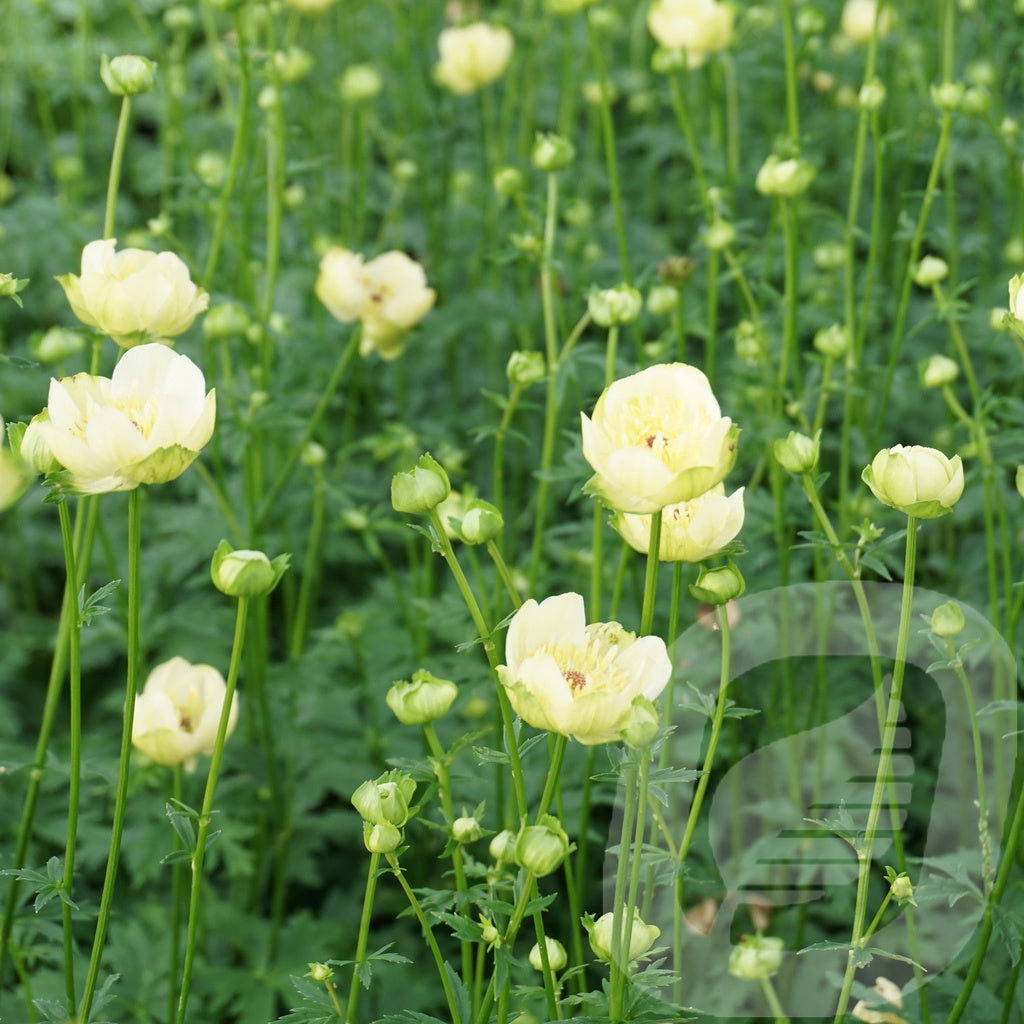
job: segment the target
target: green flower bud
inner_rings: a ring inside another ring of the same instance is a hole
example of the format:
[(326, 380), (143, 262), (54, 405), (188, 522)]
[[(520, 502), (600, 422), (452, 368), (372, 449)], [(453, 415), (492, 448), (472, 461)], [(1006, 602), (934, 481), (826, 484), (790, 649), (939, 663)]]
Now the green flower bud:
[(729, 601), (742, 595), (745, 589), (745, 580), (737, 567), (731, 563), (727, 566), (713, 569), (703, 568), (695, 585), (690, 585), (689, 590), (693, 598), (713, 606), (724, 605)]
[(438, 678), (422, 669), (414, 673), (411, 681), (399, 681), (394, 683), (386, 695), (386, 703), (399, 721), (407, 725), (421, 725), (441, 718), (448, 712), (458, 693), (458, 688), (454, 682)]
[(817, 464), (820, 450), (820, 430), (813, 439), (801, 433), (791, 431), (785, 439), (777, 439), (773, 441), (773, 454), (780, 465), (789, 472), (799, 474), (812, 472)]
[(711, 251), (721, 251), (732, 245), (736, 237), (735, 229), (729, 222), (716, 218), (713, 223), (704, 230), (703, 239), (705, 246)]
[(571, 164), (575, 156), (575, 149), (571, 142), (567, 139), (554, 133), (538, 133), (535, 140), (532, 153), (532, 160), (535, 167), (544, 172), (551, 173), (563, 170)]
[(849, 349), (849, 335), (844, 326), (839, 324), (833, 324), (816, 332), (813, 341), (813, 345), (816, 351), (827, 357), (835, 359), (843, 357)]
[(639, 316), (643, 306), (642, 296), (638, 290), (626, 284), (621, 284), (612, 288), (591, 290), (588, 297), (588, 309), (591, 317), (598, 326), (607, 327), (623, 325), (634, 322)]
[[(558, 972), (566, 966), (568, 960), (567, 953), (563, 945), (557, 940), (545, 935), (545, 941), (548, 963), (552, 972)], [(539, 943), (535, 943), (529, 954), (529, 962), (536, 971), (543, 971), (543, 960)]]
[(651, 68), (657, 74), (671, 74), (677, 72), (683, 72), (687, 70), (687, 61), (685, 51), (681, 48), (667, 48), (658, 46), (651, 57)]
[(460, 539), (467, 544), (474, 545), (486, 543), (500, 534), (505, 526), (501, 512), (493, 505), (481, 499), (472, 499), (468, 504), (460, 522), (459, 533)]
[(506, 368), (507, 379), (512, 383), (522, 387), (526, 387), (544, 380), (547, 375), (546, 363), (543, 354), (537, 351), (515, 351), (510, 355)]
[(81, 352), (85, 346), (85, 337), (81, 332), (61, 327), (53, 327), (43, 332), (35, 333), (29, 341), (29, 349), (33, 356), (41, 362), (54, 363), (61, 362)]
[(812, 252), (812, 257), (816, 267), (825, 271), (836, 270), (844, 264), (846, 257), (846, 250), (842, 242), (832, 241), (816, 245)]
[(511, 166), (504, 166), (497, 169), (493, 174), (492, 183), (496, 193), (503, 198), (509, 198), (522, 192), (525, 186), (525, 180), (521, 170)]
[(100, 74), (102, 81), (111, 94), (117, 96), (135, 95), (151, 91), (155, 86), (156, 65), (149, 59), (136, 55), (121, 55), (110, 59), (104, 54), (101, 59)]
[(731, 952), (728, 965), (728, 970), (730, 974), (743, 980), (761, 980), (770, 978), (777, 973), (781, 966), (784, 953), (782, 938), (756, 935), (758, 936), (742, 936), (739, 943)]
[(524, 825), (517, 836), (515, 848), (515, 862), (537, 877), (542, 877), (551, 873), (559, 867), (570, 851), (569, 838), (558, 819), (551, 815), (543, 815), (536, 825)]
[(991, 107), (992, 99), (990, 91), (985, 86), (972, 86), (967, 88), (963, 96), (962, 107), (965, 113), (977, 116), (986, 114)]
[(306, 976), (315, 981), (321, 983), (329, 981), (333, 976), (334, 972), (327, 964), (321, 963), (308, 963), (309, 969)]
[(870, 111), (876, 111), (884, 104), (887, 95), (885, 86), (879, 78), (875, 77), (862, 86), (858, 94), (858, 102), (861, 108)]
[(452, 824), (452, 835), (456, 842), (463, 844), (474, 842), (484, 836), (484, 831), (475, 817), (464, 816), (455, 819)]
[(352, 795), (351, 802), (366, 823), (373, 824), (381, 824), (388, 823), (399, 828), (404, 827), (410, 816), (410, 806), (415, 790), (416, 783), (409, 775), (397, 769), (383, 774), (377, 780), (363, 782)]
[(490, 945), (498, 942), (501, 938), (500, 933), (491, 920), (484, 916), (479, 917), (481, 928), (481, 937), (482, 941)]
[(947, 82), (931, 86), (931, 97), (934, 104), (942, 111), (954, 111), (961, 105), (965, 90), (963, 83), (955, 82)]
[(18, 279), (9, 273), (4, 273), (0, 275), (0, 297), (11, 298), (19, 307), (23, 304), (17, 294), (29, 283), (29, 279)]
[(288, 84), (296, 82), (308, 75), (314, 66), (314, 58), (309, 52), (298, 46), (292, 45), (285, 51), (276, 51), (272, 60), (282, 82)]
[(951, 601), (937, 606), (933, 612), (930, 625), (931, 631), (934, 635), (941, 637), (954, 637), (965, 629), (965, 617), (960, 605), (955, 602)]
[(23, 463), (37, 475), (44, 476), (61, 469), (46, 439), (45, 430), (39, 426), (49, 421), (49, 412), (45, 409), (35, 415), (27, 426), (19, 430), (16, 424), (8, 428), (8, 432), (12, 450), (19, 456)]
[(397, 183), (408, 184), (415, 180), (419, 173), (419, 167), (412, 159), (399, 159), (395, 164), (392, 170), (392, 174)]
[(401, 830), (393, 824), (386, 822), (374, 824), (364, 820), (363, 827), (363, 833), (364, 845), (369, 852), (379, 854), (387, 854), (392, 853), (399, 848), (403, 839)]
[(959, 365), (952, 359), (942, 354), (935, 354), (924, 363), (921, 371), (922, 383), (927, 388), (936, 388), (951, 384), (956, 380), (959, 374)]
[(669, 316), (677, 309), (679, 300), (679, 290), (671, 284), (660, 284), (652, 287), (648, 293), (646, 304), (648, 311), (656, 316)]
[(411, 514), (420, 514), (432, 510), (447, 497), (451, 489), (449, 479), (444, 469), (428, 452), (421, 456), (413, 470), (396, 474), (391, 482), (391, 502), (396, 511)]
[(928, 255), (919, 262), (913, 273), (913, 281), (921, 287), (928, 288), (942, 281), (948, 276), (949, 268), (947, 263), (940, 258)]
[(222, 540), (215, 551), (211, 563), (211, 578), (217, 589), (229, 596), (250, 598), (269, 594), (277, 585), (287, 568), (290, 560), (290, 554), (279, 555), (272, 560), (262, 551), (233, 549), (227, 540)]
[(621, 735), (627, 746), (636, 749), (644, 749), (650, 746), (657, 735), (661, 725), (660, 717), (653, 702), (641, 695), (632, 700), (632, 710)]
[(763, 195), (782, 197), (795, 197), (806, 191), (816, 174), (815, 167), (803, 159), (792, 157), (783, 159), (772, 153), (766, 160), (756, 175), (755, 189)]
[(491, 840), (489, 846), (489, 853), (492, 859), (498, 863), (510, 864), (515, 863), (516, 834), (509, 830), (501, 830)]
[(891, 880), (890, 891), (892, 896), (901, 907), (908, 903), (912, 905), (916, 906), (914, 899), (914, 888), (909, 877), (905, 873), (901, 873)]
[(350, 104), (356, 104), (368, 102), (376, 98), (382, 90), (383, 86), (382, 77), (374, 66), (363, 63), (350, 65), (341, 76), (338, 82), (339, 93), (343, 102)]
[[(609, 912), (596, 920), (589, 914), (583, 917), (582, 922), (587, 931), (591, 947), (596, 956), (605, 963), (613, 962), (615, 945), (614, 934), (614, 914)], [(638, 910), (634, 907), (629, 943), (628, 953), (624, 956), (620, 950), (620, 960), (624, 966), (644, 956), (651, 948), (661, 933), (659, 927), (645, 924), (639, 914)], [(627, 912), (623, 907), (623, 919)]]
[(251, 324), (250, 317), (243, 307), (237, 303), (231, 302), (225, 302), (212, 307), (206, 314), (203, 321), (203, 331), (208, 338), (218, 340), (244, 336)]

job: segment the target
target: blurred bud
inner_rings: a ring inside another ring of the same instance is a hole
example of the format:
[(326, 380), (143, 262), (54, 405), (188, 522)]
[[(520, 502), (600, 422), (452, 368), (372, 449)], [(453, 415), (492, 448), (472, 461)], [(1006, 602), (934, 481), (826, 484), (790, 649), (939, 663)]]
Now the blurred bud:
[[(549, 967), (552, 972), (557, 972), (563, 969), (567, 963), (567, 953), (563, 945), (557, 940), (548, 936), (544, 937)], [(537, 971), (543, 971), (543, 960), (539, 944), (534, 944), (528, 958), (531, 965)]]
[(274, 54), (273, 60), (274, 66), (282, 82), (289, 84), (296, 82), (308, 75), (314, 66), (314, 59), (309, 52), (298, 46), (292, 45), (285, 51), (279, 51)]
[(301, 464), (306, 468), (315, 469), (319, 469), (326, 463), (327, 457), (327, 453), (324, 447), (316, 442), (308, 442), (304, 447), (301, 454), (300, 459)]
[(849, 349), (849, 334), (843, 325), (836, 323), (817, 331), (813, 340), (813, 348), (824, 356), (835, 359), (843, 357)]
[(956, 380), (959, 374), (959, 366), (953, 359), (941, 354), (934, 354), (923, 364), (921, 377), (923, 385), (927, 388), (936, 388), (951, 384)]
[(818, 93), (829, 93), (836, 87), (836, 80), (835, 75), (826, 70), (820, 69), (813, 72), (811, 79), (811, 85)]
[(281, 104), (281, 94), (279, 89), (273, 84), (265, 84), (257, 95), (256, 102), (258, 109), (268, 112), (273, 110)]
[(703, 233), (703, 240), (706, 247), (713, 251), (721, 251), (732, 245), (736, 237), (735, 228), (729, 223), (721, 219), (716, 218), (711, 225), (707, 226)]
[(70, 153), (56, 155), (51, 162), (51, 172), (55, 180), (62, 185), (81, 180), (84, 173), (84, 163), (78, 154)]
[(334, 972), (327, 964), (321, 963), (310, 963), (308, 966), (309, 970), (306, 976), (316, 982), (324, 983), (330, 980), (333, 976)]
[(452, 826), (452, 834), (455, 841), (461, 844), (474, 842), (484, 836), (484, 831), (475, 817), (465, 816), (454, 819)]
[(796, 474), (809, 473), (813, 471), (818, 461), (820, 450), (820, 430), (813, 439), (801, 433), (791, 431), (785, 439), (777, 439), (773, 441), (773, 452), (777, 462), (789, 472)]
[(203, 151), (196, 158), (194, 166), (197, 177), (209, 188), (214, 189), (222, 185), (226, 176), (228, 165), (227, 159), (221, 153), (214, 151)]
[(575, 150), (571, 142), (567, 139), (554, 133), (539, 133), (534, 143), (532, 154), (532, 160), (535, 167), (539, 170), (550, 173), (561, 171), (571, 164), (575, 156)]
[(380, 73), (371, 64), (361, 63), (351, 65), (343, 72), (338, 81), (339, 94), (343, 102), (350, 104), (356, 104), (370, 101), (376, 98), (382, 90), (383, 82)]
[(978, 116), (986, 114), (991, 107), (992, 99), (990, 91), (982, 86), (970, 86), (965, 91), (962, 102), (962, 108), (966, 114)]
[(511, 166), (504, 166), (499, 168), (494, 172), (492, 181), (494, 189), (499, 196), (506, 198), (514, 196), (522, 192), (525, 186), (525, 180), (521, 170)]
[(957, 82), (946, 82), (941, 84), (932, 85), (930, 90), (932, 101), (938, 109), (948, 112), (957, 110), (961, 105), (965, 90), (963, 83)]
[(679, 291), (675, 286), (668, 284), (660, 284), (652, 287), (648, 293), (646, 304), (648, 311), (656, 316), (666, 316), (671, 314), (677, 309), (679, 300)]
[(593, 207), (586, 199), (576, 198), (567, 204), (562, 211), (563, 218), (568, 225), (577, 229), (587, 228), (591, 223), (594, 215)]
[(288, 566), (290, 554), (282, 554), (272, 560), (262, 551), (233, 549), (227, 540), (222, 540), (215, 551), (211, 564), (211, 578), (217, 589), (229, 596), (250, 598), (269, 594), (277, 585)]
[(591, 290), (588, 296), (588, 309), (591, 317), (598, 326), (605, 327), (619, 326), (634, 322), (639, 316), (643, 306), (642, 296), (638, 290), (626, 284), (621, 284), (611, 288)]
[(54, 363), (61, 362), (81, 352), (85, 346), (85, 336), (78, 332), (64, 327), (53, 327), (43, 332), (33, 335), (29, 342), (29, 349), (34, 358), (44, 363)]
[(396, 181), (400, 183), (406, 184), (415, 180), (419, 173), (419, 167), (412, 159), (399, 159), (394, 165), (392, 169), (392, 174)]
[(661, 726), (660, 718), (654, 704), (647, 698), (638, 695), (632, 702), (632, 708), (624, 728), (621, 733), (622, 741), (629, 747), (642, 750), (650, 746), (656, 737)]
[(292, 183), (285, 188), (282, 196), (285, 207), (290, 210), (294, 210), (298, 209), (305, 204), (307, 197), (307, 193), (305, 187), (300, 183)]
[(949, 268), (947, 263), (943, 259), (929, 255), (920, 260), (913, 272), (913, 281), (921, 287), (928, 288), (939, 283), (948, 276)]
[(813, 7), (803, 7), (797, 10), (795, 22), (796, 30), (803, 35), (819, 35), (823, 33), (827, 25), (827, 19), (822, 11)]
[[(931, 631), (934, 635), (941, 637), (954, 637), (965, 629), (965, 617), (960, 605), (955, 602), (951, 601), (937, 606), (933, 612), (930, 625)], [(892, 884), (895, 890), (895, 883)], [(897, 895), (894, 890), (893, 895)]]
[(880, 109), (886, 99), (886, 89), (881, 80), (875, 77), (863, 85), (858, 94), (858, 101), (861, 108), (866, 110), (873, 111)]
[(386, 694), (386, 703), (401, 723), (408, 725), (421, 725), (441, 718), (449, 711), (458, 694), (458, 688), (454, 682), (437, 678), (422, 668), (413, 674), (411, 681), (402, 680), (394, 683)]
[(713, 606), (724, 605), (729, 601), (742, 595), (745, 589), (745, 581), (739, 570), (732, 562), (726, 566), (718, 568), (703, 568), (695, 584), (690, 585), (689, 590), (694, 598)]
[(221, 339), (243, 336), (252, 324), (247, 312), (240, 304), (232, 302), (225, 302), (215, 306), (208, 311), (203, 321), (203, 331), (206, 336), (212, 339)]
[(522, 387), (526, 387), (544, 380), (547, 375), (546, 363), (543, 354), (535, 350), (525, 351), (521, 350), (512, 352), (506, 366), (506, 377), (513, 384)]
[(734, 346), (738, 357), (745, 363), (749, 365), (757, 365), (765, 361), (767, 355), (762, 333), (758, 325), (749, 320), (743, 319), (737, 326), (734, 338)]
[(846, 249), (843, 243), (838, 241), (828, 241), (815, 246), (812, 252), (812, 258), (816, 266), (820, 269), (826, 271), (836, 270), (844, 265), (846, 258)]
[(1005, 320), (1007, 316), (1006, 310), (1001, 307), (993, 307), (989, 312), (989, 316), (988, 321), (990, 329), (996, 332), (1001, 332), (1006, 330)]
[(999, 127), (999, 132), (1006, 143), (1013, 143), (1020, 131), (1020, 125), (1018, 120), (1009, 116), (1005, 116), (1001, 121)]
[(524, 825), (517, 836), (515, 848), (515, 863), (537, 877), (543, 877), (555, 871), (561, 864), (570, 851), (569, 838), (558, 819), (551, 815), (542, 815), (536, 825)]
[(521, 233), (511, 233), (510, 240), (514, 248), (518, 251), (529, 256), (539, 256), (543, 250), (543, 243), (541, 237), (532, 232), (523, 232)]
[(657, 269), (658, 276), (664, 283), (678, 286), (686, 283), (693, 275), (697, 267), (696, 263), (691, 257), (683, 255), (670, 255), (659, 262)]
[(755, 186), (757, 191), (768, 196), (787, 197), (795, 197), (806, 191), (816, 174), (814, 166), (804, 160), (795, 157), (781, 159), (773, 153), (766, 160), (756, 175)]
[(432, 510), (448, 496), (451, 490), (448, 476), (444, 469), (429, 453), (425, 453), (418, 461), (415, 468), (407, 472), (400, 472), (393, 477), (391, 485), (391, 503), (396, 511), (411, 514), (420, 514)]
[(151, 91), (155, 86), (156, 65), (149, 59), (136, 55), (121, 55), (110, 59), (105, 55), (101, 56), (100, 76), (108, 91), (114, 96), (129, 96)]
[(652, 55), (651, 62), (651, 69), (658, 74), (670, 74), (688, 70), (686, 54), (681, 48), (673, 48), (657, 47)]
[(776, 974), (781, 966), (783, 958), (783, 941), (780, 937), (756, 936), (742, 936), (738, 945), (734, 947), (729, 957), (728, 970), (730, 974), (743, 980), (761, 980), (769, 978)]

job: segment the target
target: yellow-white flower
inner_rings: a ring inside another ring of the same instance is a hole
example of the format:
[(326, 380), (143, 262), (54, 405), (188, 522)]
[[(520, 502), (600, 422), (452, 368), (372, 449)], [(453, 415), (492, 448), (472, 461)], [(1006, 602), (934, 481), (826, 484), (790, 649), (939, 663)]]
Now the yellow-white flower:
[(83, 248), (80, 276), (68, 274), (57, 277), (75, 314), (83, 323), (107, 334), (119, 345), (126, 348), (143, 343), (171, 338), (187, 330), (199, 314), (208, 308), (209, 295), (191, 281), (188, 268), (178, 256), (170, 252), (157, 253), (131, 248), (115, 252), (116, 239), (92, 241)]
[(71, 487), (82, 494), (134, 489), (141, 484), (162, 483), (176, 478), (189, 466), (213, 434), (216, 407), (214, 390), (207, 393), (203, 374), (191, 360), (158, 343), (135, 347), (124, 353), (109, 379), (84, 373), (51, 381), (47, 408), (35, 421), (41, 439), (55, 458), (71, 475)]
[[(596, 920), (590, 915), (584, 915), (583, 924), (587, 930), (591, 946), (596, 956), (602, 961), (610, 963), (614, 960), (615, 940), (614, 932), (615, 920), (613, 912), (608, 912)], [(646, 924), (640, 916), (638, 910), (633, 908), (628, 952), (619, 951), (620, 964), (625, 965), (637, 960), (649, 951), (661, 934), (658, 926)], [(627, 908), (623, 906), (623, 919), (628, 913)]]
[(891, 448), (880, 451), (862, 473), (862, 478), (878, 500), (907, 514), (920, 518), (935, 518), (949, 512), (962, 495), (964, 480), (961, 458), (957, 455), (950, 459), (937, 449), (921, 446), (896, 445)]
[[(724, 548), (739, 533), (744, 521), (743, 487), (727, 497), (723, 485), (719, 484), (710, 491), (689, 501), (666, 506), (662, 511), (662, 523), (659, 546), (659, 561), (700, 562)], [(650, 516), (620, 513), (612, 517), (612, 524), (629, 545), (642, 554), (648, 553), (650, 536)]]
[(323, 254), (315, 289), (316, 295), (334, 317), (342, 322), (362, 321), (360, 352), (365, 356), (375, 349), (384, 360), (396, 359), (404, 349), (404, 334), (424, 317), (434, 304), (436, 293), (428, 287), (422, 266), (402, 252), (389, 250), (366, 263), (360, 254), (333, 246)]
[(692, 68), (704, 64), (709, 54), (726, 49), (732, 39), (734, 15), (731, 6), (711, 0), (657, 0), (648, 11), (647, 22), (650, 31), (659, 45), (669, 50), (684, 49), (688, 66)]
[(631, 719), (634, 698), (657, 699), (671, 676), (671, 664), (664, 641), (654, 635), (638, 638), (616, 622), (587, 624), (582, 596), (570, 593), (547, 598), (543, 601), (527, 600), (512, 618), (506, 640), (506, 664), (498, 667), (499, 678), (516, 713), (530, 725), (571, 737), (586, 745), (615, 741)]
[[(182, 657), (175, 657), (153, 669), (136, 701), (132, 729), (132, 744), (160, 765), (176, 765), (213, 752), (220, 719), (226, 695), (226, 684), (220, 672), (210, 665), (190, 663)], [(227, 728), (227, 736), (235, 729), (238, 715), (238, 693), (233, 695)]]
[(621, 512), (648, 514), (707, 492), (724, 478), (735, 462), (738, 431), (729, 418), (723, 418), (706, 376), (698, 369), (682, 363), (656, 365), (611, 383), (598, 400), (591, 419), (582, 414), (582, 452), (596, 473), (585, 487), (607, 505)]
[[(877, 0), (847, 0), (842, 11), (840, 27), (843, 34), (854, 43), (867, 43), (875, 31)], [(892, 17), (890, 6), (886, 6), (877, 17), (877, 32), (880, 39), (891, 29)]]
[(1024, 289), (1022, 289), (1022, 283), (1024, 283), (1024, 274), (1020, 274), (1012, 277), (1009, 281), (1009, 308), (1010, 312), (1015, 319), (1020, 321), (1024, 321)]
[(493, 26), (484, 22), (476, 22), (465, 26), (449, 28), (442, 31), (438, 39), (439, 59), (435, 72), (438, 81), (453, 92), (459, 94), (471, 93), (500, 77), (505, 71), (511, 59), (515, 42), (510, 31), (502, 26)]

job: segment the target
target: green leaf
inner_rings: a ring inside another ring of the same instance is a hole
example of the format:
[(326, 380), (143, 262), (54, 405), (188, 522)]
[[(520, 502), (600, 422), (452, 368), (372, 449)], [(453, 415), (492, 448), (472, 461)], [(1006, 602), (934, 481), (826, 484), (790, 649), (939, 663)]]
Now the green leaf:
[(120, 586), (122, 580), (118, 579), (106, 584), (97, 590), (86, 599), (84, 587), (80, 589), (78, 597), (79, 617), (80, 625), (84, 627), (90, 624), (93, 618), (109, 613), (110, 608), (99, 603), (113, 594)]

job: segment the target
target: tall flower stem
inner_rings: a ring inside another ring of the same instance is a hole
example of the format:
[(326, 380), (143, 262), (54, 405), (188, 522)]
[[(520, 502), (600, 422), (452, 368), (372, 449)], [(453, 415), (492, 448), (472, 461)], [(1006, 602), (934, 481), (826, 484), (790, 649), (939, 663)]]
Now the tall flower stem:
[[(67, 829), (62, 881), (62, 912), (64, 952), (65, 992), (69, 1010), (75, 1007), (74, 950), (72, 930), (72, 908), (69, 900), (73, 882), (80, 798), (81, 770), (81, 658), (80, 641), (81, 620), (79, 611), (70, 624), (68, 635), (70, 728), (69, 785)], [(72, 526), (66, 500), (57, 503), (64, 552), (67, 586), (72, 587), (78, 579)]]
[(650, 515), (650, 524), (649, 541), (645, 575), (644, 591), (640, 625), (640, 635), (645, 636), (651, 633), (653, 625), (657, 586), (658, 569), (659, 569), (660, 540), (662, 525), (662, 511), (660, 510)]
[(292, 630), (290, 649), (290, 656), (294, 662), (301, 657), (305, 644), (310, 609), (320, 561), (320, 549), (322, 541), (325, 516), (325, 475), (322, 465), (313, 466), (313, 495), (310, 527)]
[(131, 750), (131, 737), (138, 683), (141, 634), (141, 547), (142, 491), (137, 487), (128, 494), (128, 595), (126, 696), (123, 713), (122, 734), (110, 845), (92, 949), (78, 1017), (87, 1022), (95, 992), (114, 896), (126, 809)]
[[(354, 960), (357, 968), (362, 962), (367, 950), (373, 903), (381, 854), (371, 853), (366, 885)], [(345, 1020), (347, 1024), (355, 1024), (355, 1017), (360, 987), (359, 971), (354, 969), (350, 987)]]
[(237, 606), (233, 642), (225, 693), (200, 813), (196, 837), (196, 845), (191, 858), (191, 883), (188, 922), (181, 983), (178, 1001), (177, 1024), (183, 1024), (188, 1002), (197, 943), (203, 878), (203, 865), (212, 817), (214, 800), (233, 701), (238, 679), (244, 642), (249, 598), (239, 597)]
[[(180, 939), (182, 902), (184, 897), (185, 883), (184, 873), (185, 865), (183, 861), (177, 859), (172, 865), (171, 906), (169, 936), (170, 951), (169, 956), (167, 1024), (174, 1024), (176, 1011), (177, 995), (175, 984), (178, 975), (180, 955)], [(184, 774), (182, 764), (173, 766), (171, 795), (174, 802), (181, 803), (184, 789)], [(176, 836), (176, 849), (180, 848), (180, 839)]]
[(117, 198), (123, 161), (131, 115), (132, 101), (130, 95), (123, 95), (113, 147), (107, 187), (103, 234), (104, 240), (114, 237)]
[(873, 790), (862, 842), (857, 848), (858, 866), (858, 877), (853, 924), (848, 957), (834, 1023), (841, 1024), (852, 987), (860, 949), (863, 945), (873, 848), (880, 815), (884, 803), (883, 796), (890, 779), (893, 747), (898, 726), (911, 625), (916, 559), (917, 519), (908, 515), (902, 598), (894, 667)]

